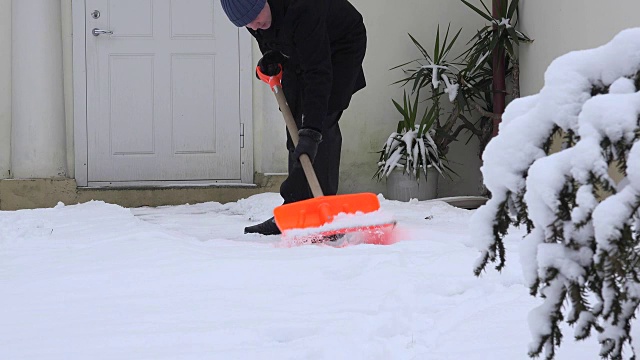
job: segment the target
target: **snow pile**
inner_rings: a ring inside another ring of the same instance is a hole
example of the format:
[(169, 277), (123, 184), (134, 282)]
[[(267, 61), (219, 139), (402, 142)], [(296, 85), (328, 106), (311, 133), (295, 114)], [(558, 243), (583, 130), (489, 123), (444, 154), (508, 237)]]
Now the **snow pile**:
[[(629, 324), (640, 301), (640, 283), (635, 265), (639, 237), (633, 230), (639, 217), (640, 189), (638, 140), (640, 136), (640, 94), (635, 87), (640, 81), (640, 28), (622, 32), (609, 43), (599, 48), (571, 53), (554, 60), (545, 75), (545, 85), (539, 94), (514, 101), (505, 112), (498, 136), (489, 143), (483, 156), (484, 164), (482, 171), (485, 183), (493, 198), (472, 217), (472, 226), (476, 232), (476, 245), (482, 252), (475, 266), (475, 274), (480, 274), (490, 262), (498, 262), (498, 270), (505, 265), (505, 251), (502, 239), (513, 225), (525, 225), (529, 231), (522, 242), (520, 256), (526, 281), (532, 292), (540, 295), (546, 302), (531, 313), (530, 323), (533, 340), (528, 353), (533, 356), (543, 352), (547, 358), (553, 358), (562, 336), (558, 323), (563, 319), (563, 302), (570, 302), (566, 321), (575, 325), (575, 337), (579, 339), (589, 336), (591, 329), (598, 330), (602, 357), (618, 358), (630, 341)], [(609, 167), (616, 164), (627, 176), (619, 185), (609, 176)], [(562, 150), (550, 155), (551, 138), (560, 133), (564, 136)], [(606, 192), (613, 194), (605, 200), (599, 198)]]
[[(415, 359), (522, 360), (521, 351), (528, 341), (525, 310), (540, 302), (528, 296), (517, 262), (501, 275), (493, 272), (478, 280), (465, 267), (477, 252), (467, 245), (470, 241), (468, 222), (472, 211), (455, 208), (439, 201), (417, 202), (381, 201), (382, 210), (394, 214), (402, 231), (402, 241), (390, 246), (361, 245), (338, 249), (325, 246), (280, 247), (281, 237), (243, 234), (243, 227), (272, 215), (273, 207), (282, 201), (278, 194), (261, 194), (232, 204), (211, 203), (165, 207), (127, 209), (99, 202), (45, 209), (0, 213), (0, 359), (82, 360), (87, 359), (317, 359), (386, 360)], [(562, 349), (564, 359), (587, 359), (598, 344), (593, 340), (586, 349), (573, 343)], [(510, 251), (517, 252), (517, 234), (505, 242)]]

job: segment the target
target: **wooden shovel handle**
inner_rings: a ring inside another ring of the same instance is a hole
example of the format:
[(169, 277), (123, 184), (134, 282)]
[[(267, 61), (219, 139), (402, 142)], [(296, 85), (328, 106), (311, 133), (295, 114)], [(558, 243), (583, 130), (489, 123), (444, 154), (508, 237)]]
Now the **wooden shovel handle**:
[[(281, 86), (275, 84), (272, 89), (284, 118), (287, 128), (293, 141), (294, 146), (297, 146), (299, 138), (297, 126), (287, 103)], [(310, 159), (307, 154), (302, 154), (299, 159), (300, 161), (314, 198), (324, 196)]]

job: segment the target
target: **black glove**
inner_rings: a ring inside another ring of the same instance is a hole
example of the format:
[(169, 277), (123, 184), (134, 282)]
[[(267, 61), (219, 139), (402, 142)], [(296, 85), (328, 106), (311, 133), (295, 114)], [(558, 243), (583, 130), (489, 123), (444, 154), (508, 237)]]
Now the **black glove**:
[(286, 63), (287, 59), (281, 52), (277, 51), (270, 50), (265, 52), (262, 58), (258, 62), (258, 66), (263, 74), (270, 76), (276, 75), (280, 72), (279, 65)]
[(303, 128), (298, 131), (299, 139), (298, 143), (293, 153), (294, 158), (299, 159), (295, 164), (296, 168), (297, 167), (301, 166), (299, 160), (300, 155), (304, 154), (308, 155), (312, 163), (313, 163), (317, 154), (319, 144), (322, 140), (322, 134), (315, 130), (308, 128)]

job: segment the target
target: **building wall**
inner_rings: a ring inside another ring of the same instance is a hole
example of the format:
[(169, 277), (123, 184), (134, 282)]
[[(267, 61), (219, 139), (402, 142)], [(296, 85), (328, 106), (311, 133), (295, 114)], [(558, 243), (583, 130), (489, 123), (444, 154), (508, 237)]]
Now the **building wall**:
[(0, 179), (9, 177), (10, 164), (11, 130), (11, 41), (12, 36), (11, 31), (11, 0), (0, 0)]
[[(534, 43), (522, 46), (520, 50), (521, 66), (521, 87), (523, 96), (537, 93), (544, 85), (544, 73), (553, 60), (560, 56), (572, 51), (594, 48), (607, 43), (618, 33), (624, 29), (640, 26), (637, 17), (629, 15), (640, 12), (640, 3), (636, 0), (617, 0), (613, 2), (607, 2), (596, 0), (565, 0), (557, 2), (550, 0), (537, 0), (533, 1), (521, 1), (521, 18), (520, 28), (533, 39)], [(610, 174), (617, 182), (624, 177), (613, 164), (610, 168)], [(559, 150), (561, 142), (557, 140), (553, 146)]]
[(74, 127), (73, 118), (73, 79), (71, 75), (73, 73), (72, 52), (72, 43), (73, 39), (72, 26), (72, 0), (61, 0), (61, 6), (62, 35), (63, 53), (63, 70), (65, 75), (63, 80), (64, 84), (64, 103), (65, 113), (66, 135), (66, 158), (68, 173), (71, 177), (75, 174), (74, 137), (73, 131)]
[[(373, 180), (378, 156), (377, 152), (390, 133), (395, 130), (398, 119), (397, 112), (391, 102), (392, 98), (401, 99), (402, 89), (396, 85), (390, 85), (402, 76), (400, 70), (388, 71), (391, 67), (419, 57), (419, 53), (406, 34), (411, 33), (426, 47), (432, 47), (437, 25), (445, 28), (450, 22), (454, 31), (464, 26), (458, 49), (465, 44), (476, 29), (483, 25), (483, 21), (458, 1), (442, 1), (400, 0), (402, 2), (351, 0), (363, 15), (368, 31), (369, 43), (364, 65), (368, 86), (354, 96), (352, 104), (341, 120), (344, 142), (343, 147), (341, 192), (384, 191), (384, 183)], [(270, 90), (258, 81), (254, 81), (253, 90), (256, 171), (263, 173), (286, 173), (286, 161), (284, 125)], [(11, 0), (0, 0), (0, 178), (9, 177), (4, 169), (8, 168), (9, 150), (4, 148), (10, 137), (6, 127), (10, 125), (11, 96), (3, 96), (3, 92), (10, 94), (10, 29)], [(480, 182), (479, 162), (476, 143), (465, 144), (465, 138), (451, 148), (449, 156), (454, 163), (453, 168), (460, 174), (451, 181), (440, 179), (439, 196), (478, 194)], [(64, 73), (67, 163), (70, 167), (69, 174), (73, 176), (73, 135), (71, 50), (71, 0), (60, 0), (62, 12), (62, 28)], [(256, 62), (260, 55), (254, 44), (253, 54)]]
[(608, 43), (619, 31), (632, 27), (640, 26), (636, 15), (640, 10), (640, 3), (636, 0), (617, 0), (613, 1), (589, 0), (526, 0), (521, 2), (520, 9), (521, 18), (520, 27), (527, 35), (536, 40), (531, 44), (522, 46), (520, 50), (521, 58), (521, 81), (522, 95), (529, 95), (539, 92), (544, 83), (544, 73), (552, 61), (556, 58), (571, 51), (592, 48)]
[(11, 142), (10, 152), (12, 177), (21, 178), (64, 177), (68, 175), (66, 163), (65, 120), (63, 81), (61, 5), (61, 1), (39, 0), (24, 1), (12, 0), (11, 7)]
[[(368, 47), (364, 65), (368, 86), (355, 95), (351, 106), (341, 119), (344, 140), (341, 190), (348, 192), (365, 191), (384, 192), (384, 182), (378, 183), (371, 179), (375, 172), (380, 150), (390, 133), (396, 130), (399, 115), (390, 99), (401, 100), (403, 88), (391, 84), (404, 76), (400, 70), (389, 71), (390, 68), (421, 57), (408, 35), (413, 35), (426, 49), (433, 49), (437, 27), (444, 31), (450, 22), (453, 33), (463, 27), (461, 36), (452, 52), (457, 55), (471, 37), (484, 23), (483, 19), (466, 7), (462, 2), (454, 0), (411, 0), (385, 1), (351, 0), (363, 15), (368, 32)], [(477, 143), (473, 141), (467, 145), (465, 136), (452, 146), (448, 155), (452, 162), (452, 168), (460, 175), (451, 180), (439, 178), (438, 196), (475, 195), (480, 193), (481, 176), (479, 171), (480, 161), (477, 152)]]
[[(438, 24), (445, 29), (450, 21), (452, 32), (464, 27), (458, 43), (460, 49), (483, 23), (482, 19), (468, 9), (459, 1), (426, 1), (416, 0), (382, 1), (350, 0), (363, 15), (368, 35), (368, 47), (364, 65), (367, 87), (354, 95), (350, 106), (340, 121), (343, 137), (340, 192), (357, 192), (370, 191), (376, 193), (384, 193), (384, 182), (373, 180), (381, 147), (391, 132), (395, 131), (399, 117), (390, 99), (401, 100), (403, 88), (391, 84), (403, 77), (401, 70), (388, 71), (395, 66), (420, 57), (419, 53), (407, 34), (412, 34), (424, 47), (432, 49)], [(283, 121), (268, 87), (254, 82), (254, 114), (256, 134), (256, 167), (258, 172), (286, 172), (286, 153), (284, 149), (285, 134)], [(477, 143), (474, 139), (467, 145), (465, 137), (451, 147), (449, 158), (454, 162), (452, 166), (459, 175), (450, 180), (439, 178), (439, 196), (475, 195), (480, 193), (480, 162), (477, 152)], [(254, 48), (254, 58), (259, 58), (259, 52)]]

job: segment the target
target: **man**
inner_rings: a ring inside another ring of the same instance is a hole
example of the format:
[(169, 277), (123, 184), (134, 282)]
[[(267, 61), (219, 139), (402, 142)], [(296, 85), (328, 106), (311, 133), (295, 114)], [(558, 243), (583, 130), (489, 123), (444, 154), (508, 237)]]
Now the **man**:
[[(346, 0), (221, 0), (222, 7), (230, 20), (238, 27), (246, 27), (257, 41), (263, 56), (258, 65), (264, 70), (282, 63), (283, 69), (282, 87), (286, 98), (299, 129), (299, 143), (295, 148), (288, 133), (287, 147), (289, 151), (288, 176), (281, 186), (280, 192), (285, 204), (307, 199), (312, 197), (306, 178), (298, 159), (301, 154), (306, 154), (310, 157), (325, 195), (334, 195), (338, 192), (339, 169), (342, 139), (338, 122), (344, 110), (348, 107), (352, 94), (365, 87), (365, 82), (362, 64), (366, 49), (366, 31), (361, 14)], [(266, 235), (281, 234), (272, 217), (262, 223), (245, 228), (245, 233), (258, 233)]]

